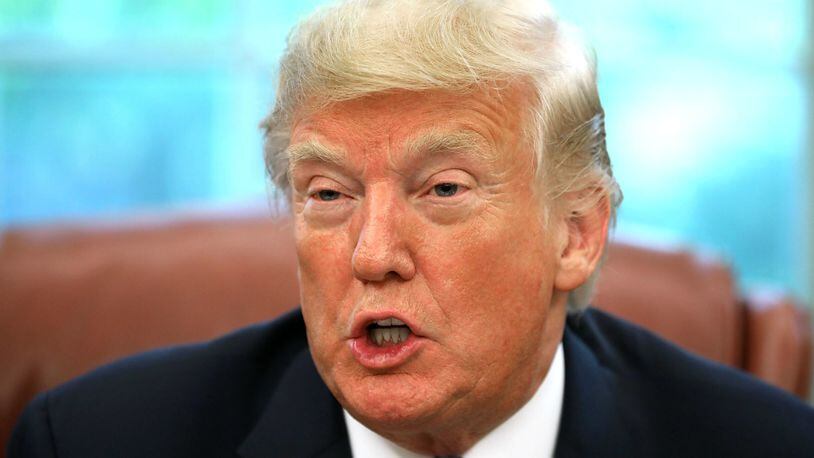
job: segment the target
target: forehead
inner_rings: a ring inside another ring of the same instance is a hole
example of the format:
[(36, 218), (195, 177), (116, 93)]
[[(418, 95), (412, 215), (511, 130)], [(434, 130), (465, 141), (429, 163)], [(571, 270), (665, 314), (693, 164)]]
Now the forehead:
[[(364, 153), (399, 152), (399, 157), (429, 145), (455, 147), (470, 145), (473, 149), (495, 153), (508, 151), (510, 144), (517, 143), (522, 138), (525, 102), (524, 91), (512, 86), (501, 90), (485, 89), (463, 94), (441, 91), (397, 91), (370, 95), (356, 99), (335, 103), (317, 110), (296, 115), (292, 124), (290, 153), (296, 151), (299, 145), (317, 144), (328, 146), (335, 153), (341, 155)], [(295, 162), (301, 155), (293, 154), (291, 158)], [(318, 154), (318, 159), (324, 159), (326, 154)]]

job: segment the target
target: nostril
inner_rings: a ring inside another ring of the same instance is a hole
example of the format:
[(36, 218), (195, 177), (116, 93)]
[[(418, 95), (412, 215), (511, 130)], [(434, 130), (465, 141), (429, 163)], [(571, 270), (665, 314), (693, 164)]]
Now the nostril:
[(367, 224), (360, 231), (351, 259), (353, 273), (356, 278), (365, 282), (378, 282), (396, 278), (404, 280), (410, 280), (416, 270), (406, 241), (398, 235), (392, 221), (383, 222), (383, 218)]

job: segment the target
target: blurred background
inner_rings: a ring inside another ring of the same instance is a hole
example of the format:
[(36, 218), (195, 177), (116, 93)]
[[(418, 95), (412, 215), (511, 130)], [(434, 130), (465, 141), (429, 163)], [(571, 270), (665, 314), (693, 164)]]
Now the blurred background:
[[(262, 200), (266, 193), (258, 125), (273, 100), (273, 70), (290, 26), (320, 1), (203, 0), (0, 0), (0, 228), (93, 216), (114, 217), (136, 211), (195, 205), (230, 205)], [(625, 196), (616, 234), (658, 243), (687, 245), (721, 254), (732, 263), (741, 287), (776, 284), (811, 304), (814, 225), (814, 151), (812, 139), (812, 3), (805, 0), (750, 1), (646, 0), (555, 0), (561, 16), (582, 28), (598, 53), (601, 92), (607, 115), (608, 145)]]
[[(286, 217), (270, 218), (258, 125), (273, 103), (275, 66), (291, 25), (322, 2), (313, 0), (0, 0), (0, 381), (0, 455), (21, 410), (35, 394), (124, 355), (166, 345), (201, 341), (291, 310), (299, 297), (293, 237)], [(562, 17), (582, 28), (598, 55), (600, 93), (605, 107), (608, 146), (625, 198), (593, 305), (642, 325), (690, 351), (744, 371), (813, 403), (814, 194), (814, 0), (552, 0)]]

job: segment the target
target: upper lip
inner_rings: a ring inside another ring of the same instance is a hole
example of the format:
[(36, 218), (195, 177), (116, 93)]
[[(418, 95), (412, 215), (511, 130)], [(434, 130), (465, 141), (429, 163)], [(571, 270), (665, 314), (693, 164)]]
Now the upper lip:
[(366, 333), (366, 329), (371, 323), (388, 318), (395, 318), (400, 320), (405, 323), (416, 336), (421, 336), (422, 332), (416, 323), (412, 319), (397, 311), (365, 311), (358, 313), (355, 317), (351, 330), (351, 338), (353, 339), (361, 337)]

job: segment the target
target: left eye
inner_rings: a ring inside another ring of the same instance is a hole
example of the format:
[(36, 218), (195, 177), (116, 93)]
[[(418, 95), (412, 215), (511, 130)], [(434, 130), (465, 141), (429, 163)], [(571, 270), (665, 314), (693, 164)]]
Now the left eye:
[(433, 190), (437, 196), (442, 197), (447, 197), (454, 196), (458, 191), (458, 185), (453, 183), (441, 183), (433, 187)]
[(326, 189), (325, 190), (321, 190), (316, 193), (316, 195), (320, 201), (330, 201), (337, 200), (342, 194), (334, 190)]

